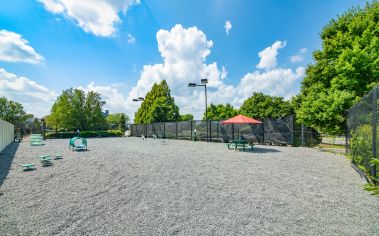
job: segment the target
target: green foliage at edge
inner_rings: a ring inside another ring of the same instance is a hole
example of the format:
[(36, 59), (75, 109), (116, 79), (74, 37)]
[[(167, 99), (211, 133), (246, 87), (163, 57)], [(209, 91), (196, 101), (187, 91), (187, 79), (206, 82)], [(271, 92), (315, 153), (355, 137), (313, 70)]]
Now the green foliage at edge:
[(331, 20), (323, 29), (320, 35), (322, 42), (322, 50), (318, 50), (313, 53), (315, 63), (308, 66), (305, 77), (302, 83), (300, 98), (300, 106), (296, 111), (297, 119), (306, 125), (324, 133), (335, 134), (343, 133), (345, 125), (345, 111), (351, 107), (356, 101), (370, 91), (378, 81), (379, 75), (379, 2), (375, 1), (367, 5), (364, 9), (355, 8), (349, 10), (335, 20)]

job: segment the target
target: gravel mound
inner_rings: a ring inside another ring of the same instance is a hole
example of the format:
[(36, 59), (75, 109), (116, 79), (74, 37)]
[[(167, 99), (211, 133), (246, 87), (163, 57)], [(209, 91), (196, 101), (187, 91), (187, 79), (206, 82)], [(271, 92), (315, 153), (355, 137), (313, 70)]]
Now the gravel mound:
[[(0, 154), (0, 171), (7, 172), (7, 160), (11, 161), (9, 173), (0, 183), (0, 235), (205, 235), (234, 235), (238, 234), (269, 235), (372, 235), (379, 234), (379, 198), (372, 196), (362, 189), (363, 182), (345, 157), (308, 148), (257, 146), (253, 152), (237, 152), (226, 148), (225, 144), (169, 140), (165, 145), (154, 139), (126, 138), (88, 139), (89, 151), (74, 152), (68, 151), (68, 140), (47, 140), (45, 146), (33, 147), (25, 142), (18, 146), (13, 159), (11, 155), (17, 144), (13, 144)], [(53, 166), (42, 167), (36, 156), (45, 154), (63, 154), (63, 160), (53, 160)], [(21, 164), (36, 163), (36, 170), (23, 173)]]

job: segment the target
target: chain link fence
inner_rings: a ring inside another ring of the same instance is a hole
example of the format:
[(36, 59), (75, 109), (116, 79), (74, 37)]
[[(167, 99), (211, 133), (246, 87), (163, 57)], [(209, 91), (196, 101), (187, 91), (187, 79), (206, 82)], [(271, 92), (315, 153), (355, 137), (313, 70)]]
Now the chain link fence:
[(378, 183), (379, 177), (377, 172), (378, 160), (377, 146), (378, 146), (377, 128), (378, 124), (377, 116), (379, 87), (377, 85), (376, 87), (360, 100), (360, 101), (347, 111), (346, 118), (347, 122), (346, 139), (347, 140), (346, 150), (350, 155), (352, 159), (352, 163), (367, 174), (369, 181)]
[(264, 124), (232, 124), (222, 125), (220, 121), (204, 121), (200, 120), (173, 122), (160, 122), (149, 124), (133, 124), (130, 126), (131, 136), (140, 137), (140, 136), (151, 137), (155, 135), (158, 137), (163, 137), (171, 139), (198, 140), (202, 141), (221, 142), (227, 142), (234, 139), (243, 138), (251, 142), (263, 144), (284, 145), (309, 146), (317, 145), (321, 141), (320, 136), (315, 130), (301, 125), (295, 125), (295, 120), (293, 114), (279, 119), (266, 118), (262, 120)]

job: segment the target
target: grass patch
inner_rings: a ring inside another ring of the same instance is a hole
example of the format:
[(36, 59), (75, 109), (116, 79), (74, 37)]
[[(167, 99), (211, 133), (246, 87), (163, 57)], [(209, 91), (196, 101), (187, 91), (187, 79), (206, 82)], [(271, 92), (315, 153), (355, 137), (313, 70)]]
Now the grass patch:
[(368, 183), (364, 185), (364, 190), (369, 191), (371, 194), (372, 195), (378, 196), (379, 198), (379, 186), (373, 185), (375, 184)]
[(330, 148), (341, 149), (345, 149), (345, 146), (344, 145), (328, 144), (318, 144), (317, 147), (320, 148)]

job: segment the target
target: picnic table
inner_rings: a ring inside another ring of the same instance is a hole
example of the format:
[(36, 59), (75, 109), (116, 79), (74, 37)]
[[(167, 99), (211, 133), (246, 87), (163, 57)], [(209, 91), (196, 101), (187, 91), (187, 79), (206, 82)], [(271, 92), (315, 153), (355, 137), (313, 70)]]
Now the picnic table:
[(229, 150), (230, 149), (234, 147), (234, 150), (238, 150), (239, 146), (240, 147), (244, 150), (243, 151), (247, 150), (244, 148), (250, 147), (252, 150), (253, 146), (254, 145), (249, 145), (247, 140), (243, 139), (238, 139), (234, 140), (231, 140), (227, 145)]

